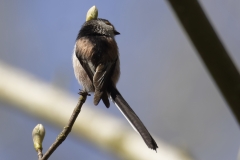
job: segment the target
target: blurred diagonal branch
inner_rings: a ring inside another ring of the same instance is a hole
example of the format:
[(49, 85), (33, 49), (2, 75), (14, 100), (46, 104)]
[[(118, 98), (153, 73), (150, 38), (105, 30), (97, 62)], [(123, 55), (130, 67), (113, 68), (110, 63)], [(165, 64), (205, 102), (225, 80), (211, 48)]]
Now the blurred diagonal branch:
[[(159, 148), (157, 153), (156, 153), (146, 147), (144, 143), (136, 133), (126, 128), (122, 121), (97, 109), (92, 110), (85, 102), (85, 106), (82, 110), (82, 114), (76, 121), (73, 128), (73, 132), (76, 136), (80, 136), (102, 149), (107, 149), (123, 159), (140, 160), (144, 160), (148, 159), (155, 160), (191, 160), (191, 158), (183, 151), (167, 144), (156, 138)], [(1, 77), (0, 82), (0, 100), (10, 104), (36, 117), (43, 119), (59, 127), (64, 126), (68, 120), (72, 112), (73, 107), (76, 105), (77, 98), (64, 92), (61, 90), (43, 82), (28, 74), (20, 70), (15, 69), (1, 62), (0, 63), (0, 73)]]
[(206, 16), (198, 1), (196, 0), (167, 0), (172, 7), (179, 20), (183, 26), (206, 66), (216, 83), (218, 87), (228, 104), (230, 108), (234, 114), (239, 124), (240, 124), (240, 76), (238, 71), (228, 54), (226, 50), (221, 42)]

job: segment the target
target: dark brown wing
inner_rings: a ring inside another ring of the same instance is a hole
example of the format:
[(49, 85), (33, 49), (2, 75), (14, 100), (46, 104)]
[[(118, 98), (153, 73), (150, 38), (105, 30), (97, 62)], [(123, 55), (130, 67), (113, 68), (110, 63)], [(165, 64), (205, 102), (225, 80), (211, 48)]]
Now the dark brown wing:
[[(107, 94), (106, 93), (106, 85), (110, 83), (110, 81), (112, 73), (111, 73), (113, 68), (114, 68), (116, 62), (115, 61), (113, 62), (109, 62), (105, 64), (99, 64), (96, 69), (96, 71), (93, 77), (93, 84), (95, 88), (94, 103), (96, 105), (97, 105), (103, 96), (103, 94)], [(107, 95), (104, 95), (105, 96)]]
[[(101, 81), (105, 79), (107, 79), (103, 76), (105, 75), (102, 76), (100, 72), (97, 72), (97, 77), (96, 74), (95, 76), (96, 72), (94, 73), (93, 67), (91, 63), (91, 62), (88, 61), (84, 59), (80, 58), (80, 56), (77, 56), (78, 59), (80, 63), (86, 72), (88, 76), (92, 82), (95, 88), (94, 100), (94, 104), (97, 105), (102, 98), (103, 102), (108, 109), (110, 105), (108, 98), (107, 92), (103, 89), (104, 83)], [(105, 78), (102, 78), (102, 80), (98, 80), (96, 79), (99, 77), (103, 77)], [(96, 86), (94, 85), (97, 85), (98, 86), (96, 91)], [(95, 83), (93, 83), (93, 82), (95, 78)], [(101, 70), (96, 69), (99, 71)], [(78, 55), (77, 52), (76, 55)], [(100, 82), (99, 84), (97, 83)], [(108, 74), (104, 74), (106, 75)]]

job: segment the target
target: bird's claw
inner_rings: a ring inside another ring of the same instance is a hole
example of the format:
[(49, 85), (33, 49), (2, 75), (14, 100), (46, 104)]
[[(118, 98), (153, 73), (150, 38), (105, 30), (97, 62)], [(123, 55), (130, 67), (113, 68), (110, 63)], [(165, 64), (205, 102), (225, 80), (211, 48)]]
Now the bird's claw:
[(78, 94), (81, 95), (86, 96), (90, 96), (92, 95), (87, 92), (83, 90), (79, 89), (80, 90)]

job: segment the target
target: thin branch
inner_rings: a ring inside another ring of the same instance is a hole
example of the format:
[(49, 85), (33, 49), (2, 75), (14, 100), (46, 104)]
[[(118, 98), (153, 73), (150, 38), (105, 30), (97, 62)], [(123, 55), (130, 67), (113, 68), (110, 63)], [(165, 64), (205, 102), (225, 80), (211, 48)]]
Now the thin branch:
[(218, 87), (228, 104), (230, 108), (234, 114), (239, 124), (240, 124), (240, 76), (238, 71), (227, 52), (217, 35), (206, 16), (198, 1), (196, 0), (168, 0), (169, 4), (171, 5), (177, 16), (179, 20), (183, 26), (199, 54), (216, 83)]
[(79, 93), (80, 95), (78, 103), (75, 108), (71, 116), (67, 125), (68, 126), (65, 126), (61, 133), (60, 133), (56, 139), (56, 140), (50, 147), (43, 156), (41, 160), (47, 160), (51, 155), (57, 148), (66, 138), (71, 131), (71, 130), (76, 119), (81, 110), (83, 104), (85, 103), (88, 93), (84, 92), (81, 92)]
[(37, 152), (38, 154), (38, 159), (41, 160), (43, 156), (41, 148), (40, 150), (39, 148)]

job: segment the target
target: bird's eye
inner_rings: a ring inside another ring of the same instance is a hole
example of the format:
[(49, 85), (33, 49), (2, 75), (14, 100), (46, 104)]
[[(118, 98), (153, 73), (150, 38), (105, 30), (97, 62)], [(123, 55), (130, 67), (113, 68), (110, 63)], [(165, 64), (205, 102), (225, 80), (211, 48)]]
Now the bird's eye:
[(104, 22), (108, 25), (113, 25), (108, 21)]

